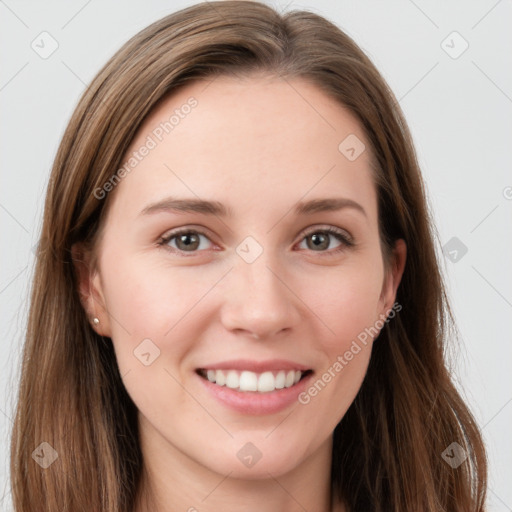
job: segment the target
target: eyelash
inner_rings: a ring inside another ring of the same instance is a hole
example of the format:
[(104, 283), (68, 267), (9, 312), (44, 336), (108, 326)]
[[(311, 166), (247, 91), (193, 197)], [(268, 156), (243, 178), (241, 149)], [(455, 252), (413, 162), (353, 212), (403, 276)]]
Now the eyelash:
[[(307, 237), (317, 233), (322, 233), (332, 235), (341, 243), (338, 248), (326, 251), (317, 251), (324, 256), (333, 256), (346, 249), (355, 246), (354, 242), (340, 230), (331, 226), (324, 228), (317, 228), (314, 230), (304, 233), (300, 241), (302, 242)], [(185, 254), (186, 258), (202, 251), (192, 251), (188, 254), (184, 251), (170, 247), (166, 245), (173, 239), (183, 234), (193, 234), (202, 235), (209, 239), (207, 234), (199, 230), (183, 228), (178, 229), (178, 230), (171, 232), (167, 235), (160, 238), (157, 243), (159, 247), (174, 253)]]

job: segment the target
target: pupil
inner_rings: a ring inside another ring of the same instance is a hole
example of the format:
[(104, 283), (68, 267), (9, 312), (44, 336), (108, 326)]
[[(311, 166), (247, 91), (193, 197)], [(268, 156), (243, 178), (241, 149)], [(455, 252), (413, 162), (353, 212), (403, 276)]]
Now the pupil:
[[(311, 238), (315, 247), (319, 247), (323, 245), (325, 248), (325, 242), (327, 238), (324, 234), (315, 234), (311, 235)], [(323, 241), (322, 239), (323, 237)]]
[(182, 242), (185, 246), (189, 248), (197, 244), (197, 236), (193, 234), (184, 234), (179, 237), (180, 242)]

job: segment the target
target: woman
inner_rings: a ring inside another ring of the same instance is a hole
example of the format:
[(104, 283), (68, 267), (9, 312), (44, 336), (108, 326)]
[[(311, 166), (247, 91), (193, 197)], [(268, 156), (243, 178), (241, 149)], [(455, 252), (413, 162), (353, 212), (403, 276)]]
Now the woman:
[(325, 19), (308, 12), (280, 14), (262, 3), (225, 1), (197, 4), (154, 23), (127, 42), (97, 75), (79, 103), (62, 140), (50, 178), (33, 289), (11, 456), (12, 492), (16, 511), (306, 510), (311, 511), (484, 511), (486, 476), (485, 450), (475, 421), (453, 385), (442, 355), (453, 323), (434, 249), (434, 231), (410, 134), (394, 96), (372, 63), (350, 38)]

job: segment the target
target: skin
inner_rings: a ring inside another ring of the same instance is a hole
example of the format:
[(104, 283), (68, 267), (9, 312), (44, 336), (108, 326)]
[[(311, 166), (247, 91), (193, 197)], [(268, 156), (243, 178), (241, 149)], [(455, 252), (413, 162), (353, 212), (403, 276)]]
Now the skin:
[[(255, 74), (245, 78), (219, 77), (212, 81), (195, 82), (163, 101), (144, 122), (126, 156), (141, 146), (154, 128), (194, 95), (199, 104), (116, 186), (97, 251), (99, 264), (93, 269), (79, 245), (73, 253), (85, 259), (79, 266), (81, 291), (88, 314), (101, 320), (95, 331), (111, 338), (125, 387), (138, 409), (145, 474), (141, 492), (153, 499), (153, 511), (260, 511), (264, 495), (266, 512), (345, 510), (342, 504), (330, 494), (330, 472), (333, 430), (356, 396), (366, 372), (373, 339), (306, 405), (295, 403), (276, 414), (250, 415), (232, 411), (207, 394), (194, 370), (205, 364), (234, 358), (263, 359), (282, 358), (305, 364), (321, 376), (364, 330), (392, 308), (407, 256), (404, 241), (397, 241), (389, 267), (384, 266), (378, 231), (377, 196), (370, 169), (370, 145), (358, 120), (316, 86), (301, 79), (289, 80)], [(167, 211), (140, 216), (145, 207), (170, 195), (180, 198), (199, 198), (219, 201), (234, 211), (232, 217)], [(351, 198), (364, 208), (366, 215), (353, 208), (296, 216), (291, 212), (297, 201), (331, 197)], [(201, 229), (200, 246), (188, 253), (176, 238), (159, 248), (159, 238), (180, 227)], [(311, 241), (311, 235), (329, 226), (338, 227), (353, 238), (356, 245), (334, 252), (343, 243), (331, 234), (319, 249)], [(349, 134), (355, 134), (368, 148), (355, 161), (349, 161), (337, 148)], [(160, 355), (147, 367), (134, 356), (134, 350), (147, 337), (160, 349)], [(247, 263), (235, 250), (248, 235), (254, 238), (264, 251), (253, 263)], [(250, 468), (241, 463), (236, 453), (249, 441), (262, 453), (262, 458)], [(146, 510), (142, 499), (135, 511)]]

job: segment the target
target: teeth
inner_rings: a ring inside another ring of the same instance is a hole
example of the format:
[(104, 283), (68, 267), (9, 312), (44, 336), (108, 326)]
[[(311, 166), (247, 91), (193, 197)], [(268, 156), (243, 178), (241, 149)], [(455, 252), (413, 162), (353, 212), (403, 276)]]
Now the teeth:
[(239, 382), (239, 388), (244, 391), (257, 391), (258, 387), (259, 379), (256, 373), (248, 371), (243, 371), (240, 375)]
[(222, 386), (226, 384), (226, 377), (225, 373), (221, 370), (217, 371), (213, 371), (214, 375), (213, 374), (213, 379), (211, 379), (212, 382), (216, 382), (220, 385)]
[(295, 384), (301, 379), (303, 372), (299, 370), (279, 371), (275, 372), (267, 371), (260, 374), (250, 371), (224, 370), (213, 370), (209, 369), (206, 372), (202, 371), (202, 375), (206, 377), (211, 382), (221, 386), (224, 386), (241, 391), (256, 391), (264, 393), (273, 391), (277, 389), (289, 388)]
[[(278, 388), (277, 381), (272, 372), (268, 371), (261, 374), (258, 379), (258, 386), (257, 390), (260, 392), (267, 392), (283, 388)], [(284, 373), (285, 372), (279, 372)]]
[(286, 375), (284, 371), (279, 371), (275, 377), (275, 388), (277, 389), (281, 389), (285, 387), (285, 385)]
[(293, 385), (295, 377), (295, 372), (293, 371), (291, 371), (286, 374), (285, 385), (286, 389), (287, 388)]
[(236, 371), (230, 370), (228, 370), (226, 378), (225, 385), (230, 388), (235, 389), (239, 387), (239, 377)]

